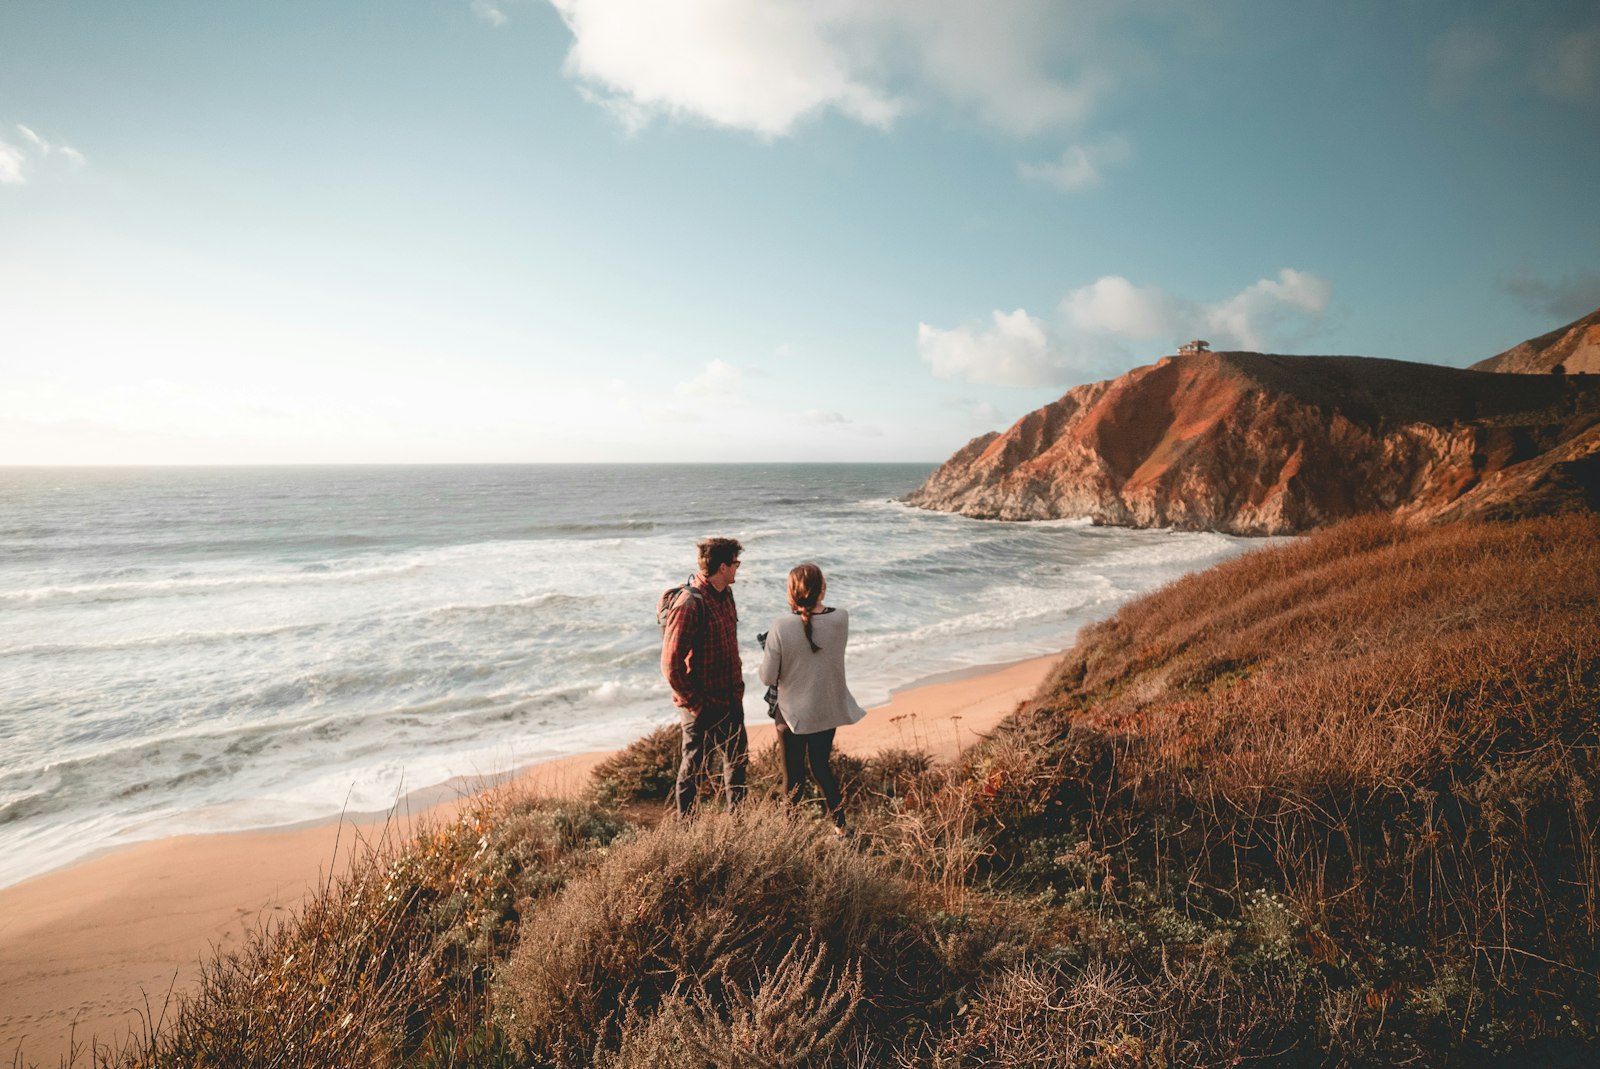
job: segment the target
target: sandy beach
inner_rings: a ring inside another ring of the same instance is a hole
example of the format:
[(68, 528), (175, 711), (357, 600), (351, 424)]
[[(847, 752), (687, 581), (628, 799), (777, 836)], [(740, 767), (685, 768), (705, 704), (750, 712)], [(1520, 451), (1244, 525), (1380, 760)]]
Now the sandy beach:
[[(74, 1041), (82, 1049), (138, 1028), (145, 1006), (158, 1018), (167, 999), (191, 988), (204, 955), (236, 945), (262, 920), (285, 916), (346, 860), (357, 841), (383, 834), (386, 822), (401, 832), (424, 819), (447, 817), (463, 802), (458, 797), (406, 815), (319, 823), (285, 830), (177, 837), (136, 844), (0, 890), (0, 1055), (9, 1061), (21, 1046), (24, 1062), (53, 1067)], [(952, 758), (988, 731), (1035, 691), (1057, 658), (1048, 656), (900, 691), (860, 723), (838, 733), (838, 748), (860, 756), (891, 747), (922, 748), (942, 759)], [(515, 785), (540, 793), (566, 796), (580, 791), (605, 753), (584, 753), (538, 765), (522, 773)], [(751, 722), (752, 747), (768, 744), (773, 728)]]

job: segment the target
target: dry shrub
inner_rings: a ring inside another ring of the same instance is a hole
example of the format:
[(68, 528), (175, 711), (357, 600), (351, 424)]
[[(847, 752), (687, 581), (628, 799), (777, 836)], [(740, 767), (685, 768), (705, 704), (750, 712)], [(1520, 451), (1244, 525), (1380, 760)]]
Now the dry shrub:
[(693, 821), (669, 823), (618, 845), (593, 869), (573, 881), (524, 925), (521, 941), (496, 980), (497, 1017), (535, 1064), (576, 1065), (620, 1046), (625, 1023), (654, 1019), (675, 996), (707, 1022), (714, 1006), (724, 1021), (737, 1020), (743, 992), (759, 992), (762, 976), (780, 976), (799, 939), (812, 947), (807, 967), (841, 977), (855, 975), (873, 995), (872, 1022), (895, 1022), (926, 1003), (938, 979), (928, 937), (905, 888), (882, 865), (777, 805), (752, 803), (731, 814), (708, 812)]
[(699, 1069), (793, 1069), (839, 1062), (848, 1052), (842, 1043), (862, 1006), (864, 989), (860, 971), (826, 969), (827, 949), (805, 938), (796, 940), (776, 967), (762, 971), (750, 989), (735, 986), (716, 993), (697, 983), (689, 995), (668, 995), (653, 1016), (628, 1021), (616, 1053), (602, 1053), (595, 1063), (608, 1069)]
[(1208, 1067), (1274, 1058), (1287, 1052), (1279, 1034), (1292, 1022), (1296, 992), (1289, 984), (1244, 985), (1220, 954), (1202, 953), (1164, 962), (1153, 974), (1141, 976), (1128, 964), (1098, 960), (1075, 972), (1031, 960), (1006, 969), (985, 985), (963, 1015), (963, 1026), (936, 1040), (915, 1061), (932, 1069), (955, 1069), (966, 1066), (1005, 1069), (1170, 1069), (1181, 1066)]
[(990, 852), (988, 837), (979, 831), (973, 799), (976, 790), (959, 780), (917, 798), (898, 810), (878, 831), (878, 840), (892, 858), (922, 886), (933, 890), (937, 907), (950, 914), (960, 913), (965, 909), (972, 879), (980, 860)]
[(592, 772), (589, 797), (602, 806), (615, 806), (639, 802), (664, 801), (670, 797), (681, 760), (681, 728), (676, 722), (661, 727), (603, 760)]
[(934, 769), (933, 757), (925, 751), (900, 748), (890, 748), (878, 752), (866, 759), (861, 770), (861, 789), (864, 794), (879, 800), (891, 801), (916, 793), (926, 793), (928, 780)]
[(485, 1003), (488, 967), (508, 946), (522, 908), (559, 885), (576, 853), (608, 841), (620, 830), (604, 816), (583, 806), (488, 794), (479, 798), (457, 819), (424, 831), (403, 846), (387, 833), (376, 842), (360, 844), (345, 876), (329, 881), (291, 921), (259, 928), (240, 949), (206, 961), (196, 994), (183, 1000), (163, 1026), (96, 1062), (121, 1067), (153, 1065), (227, 1066), (484, 1065), (503, 1053), (504, 1041), (486, 1023)]

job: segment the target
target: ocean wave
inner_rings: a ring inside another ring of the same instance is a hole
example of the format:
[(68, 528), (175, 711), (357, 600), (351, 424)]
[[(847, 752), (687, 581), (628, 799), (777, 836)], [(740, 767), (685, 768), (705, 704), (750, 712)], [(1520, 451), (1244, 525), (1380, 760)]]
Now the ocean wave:
[(11, 824), (26, 820), (33, 819), (52, 811), (48, 792), (43, 790), (21, 792), (0, 798), (0, 826)]
[(462, 618), (476, 620), (495, 616), (519, 619), (546, 613), (550, 610), (570, 609), (575, 610), (590, 608), (599, 600), (595, 597), (557, 592), (547, 592), (511, 601), (431, 606), (405, 614), (402, 618), (423, 619), (430, 618), (449, 619)]
[[(334, 533), (320, 536), (297, 534), (292, 537), (221, 538), (206, 536), (161, 539), (135, 538), (119, 540), (105, 538), (72, 540), (66, 544), (75, 556), (106, 559), (129, 558), (145, 561), (154, 560), (224, 559), (234, 556), (272, 557), (281, 554), (297, 555), (378, 548), (389, 545), (391, 540), (383, 537), (352, 533)], [(20, 562), (60, 560), (63, 546), (62, 536), (77, 532), (47, 529), (44, 533), (32, 536), (14, 535), (18, 543), (7, 548), (7, 555)], [(0, 540), (9, 537), (0, 532)], [(172, 525), (149, 524), (154, 527)]]
[(990, 594), (989, 607), (964, 612), (956, 611), (911, 628), (878, 632), (867, 630), (858, 635), (852, 627), (851, 649), (859, 653), (881, 647), (899, 648), (921, 644), (937, 638), (990, 635), (1001, 638), (1022, 625), (1051, 620), (1069, 621), (1091, 606), (1101, 604), (1118, 596), (1115, 586), (1105, 576), (1095, 576), (1075, 591), (1061, 593), (1047, 600), (1039, 598), (1036, 590), (1026, 588)]
[(640, 520), (622, 520), (604, 523), (563, 523), (531, 525), (516, 532), (521, 537), (544, 538), (553, 537), (616, 536), (620, 534), (648, 533), (660, 529), (663, 525), (654, 521)]
[(300, 622), (268, 628), (228, 630), (186, 630), (118, 640), (76, 643), (43, 643), (0, 648), (0, 658), (36, 656), (67, 656), (156, 649), (163, 647), (222, 645), (289, 635), (311, 635), (326, 628), (325, 622)]
[(23, 524), (9, 527), (0, 526), (0, 538), (35, 539), (49, 538), (61, 533), (66, 533), (61, 528), (38, 524)]
[(186, 575), (150, 580), (61, 585), (0, 592), (0, 603), (38, 604), (43, 603), (98, 603), (210, 593), (231, 589), (290, 587), (330, 582), (362, 582), (412, 574), (425, 567), (419, 561), (341, 568), (336, 567), (326, 572), (300, 570), (257, 574), (237, 574), (208, 577)]

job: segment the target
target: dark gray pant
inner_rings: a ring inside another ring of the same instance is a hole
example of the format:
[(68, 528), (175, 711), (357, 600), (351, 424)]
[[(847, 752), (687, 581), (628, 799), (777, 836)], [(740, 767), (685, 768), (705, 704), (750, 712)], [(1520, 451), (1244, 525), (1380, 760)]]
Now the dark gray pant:
[(822, 792), (825, 803), (836, 824), (842, 827), (845, 823), (840, 788), (831, 768), (830, 756), (836, 729), (800, 735), (786, 729), (780, 729), (784, 766), (785, 790), (791, 804), (798, 804), (804, 787), (808, 766)]
[(675, 790), (676, 809), (680, 816), (688, 815), (696, 804), (699, 780), (709, 769), (713, 756), (721, 755), (724, 785), (730, 805), (737, 805), (745, 795), (748, 758), (748, 744), (741, 706), (705, 710), (682, 722), (682, 757)]

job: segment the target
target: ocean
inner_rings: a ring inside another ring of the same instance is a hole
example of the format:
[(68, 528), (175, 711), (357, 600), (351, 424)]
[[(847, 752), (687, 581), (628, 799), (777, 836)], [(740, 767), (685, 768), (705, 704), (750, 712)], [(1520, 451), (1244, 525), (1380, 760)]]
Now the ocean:
[(391, 807), (408, 792), (466, 777), (492, 776), (562, 754), (618, 747), (675, 717), (658, 666), (657, 596), (694, 571), (697, 538), (730, 535), (746, 546), (736, 593), (749, 678), (748, 717), (762, 718), (755, 638), (783, 608), (783, 580), (792, 564), (813, 559), (828, 575), (828, 602), (850, 608), (853, 629), (847, 664), (852, 691), (869, 707), (903, 687), (951, 671), (1012, 661), (1068, 647), (1077, 629), (1133, 597), (1247, 549), (1251, 541), (1219, 535), (1099, 528), (1076, 522), (1006, 524), (910, 509), (893, 500), (918, 486), (931, 465), (625, 465), (95, 469), (0, 469), (0, 887), (117, 845), (176, 834), (271, 827)]

